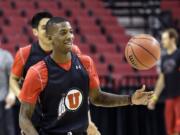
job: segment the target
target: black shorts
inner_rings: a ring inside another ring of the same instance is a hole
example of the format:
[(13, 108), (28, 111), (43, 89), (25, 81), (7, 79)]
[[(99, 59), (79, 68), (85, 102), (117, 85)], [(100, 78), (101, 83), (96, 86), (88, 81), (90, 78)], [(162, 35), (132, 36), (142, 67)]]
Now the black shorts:
[[(65, 133), (60, 133), (56, 135), (87, 135), (87, 132), (69, 132)], [(45, 132), (41, 131), (40, 130), (39, 135), (50, 135), (52, 134), (43, 133)]]

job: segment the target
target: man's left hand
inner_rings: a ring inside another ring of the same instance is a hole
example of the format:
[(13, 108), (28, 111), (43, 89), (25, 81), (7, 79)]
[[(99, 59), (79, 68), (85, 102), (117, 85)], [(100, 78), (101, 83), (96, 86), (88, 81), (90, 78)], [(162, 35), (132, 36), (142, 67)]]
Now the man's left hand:
[(15, 93), (9, 92), (5, 100), (5, 109), (9, 109), (15, 104), (16, 98), (14, 94)]

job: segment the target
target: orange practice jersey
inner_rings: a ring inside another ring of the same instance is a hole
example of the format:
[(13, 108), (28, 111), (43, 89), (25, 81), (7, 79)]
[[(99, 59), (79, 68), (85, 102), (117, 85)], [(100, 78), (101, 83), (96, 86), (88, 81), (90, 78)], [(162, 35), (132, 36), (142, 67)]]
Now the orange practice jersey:
[[(46, 65), (44, 61), (41, 61), (31, 67), (30, 68), (26, 76), (21, 92), (19, 97), (22, 101), (27, 102), (33, 104), (35, 104), (39, 95), (43, 90), (46, 86), (48, 79), (48, 73)], [(78, 54), (78, 56), (83, 65), (87, 71), (87, 72), (89, 76), (89, 86), (90, 90), (98, 89), (100, 84), (99, 82), (99, 78), (97, 74), (95, 66), (92, 59), (88, 56), (82, 54)], [(64, 64), (61, 64), (57, 63), (59, 66), (60, 67), (68, 71), (70, 69), (71, 65), (71, 59), (70, 61)]]
[[(31, 47), (31, 45), (30, 45), (20, 48), (16, 54), (12, 68), (11, 72), (18, 77), (21, 77), (22, 75), (23, 70), (25, 65), (30, 53)], [(75, 54), (80, 54), (81, 52), (79, 48), (75, 45), (73, 45), (72, 48), (72, 52), (77, 53)], [(49, 53), (48, 51), (47, 53)]]

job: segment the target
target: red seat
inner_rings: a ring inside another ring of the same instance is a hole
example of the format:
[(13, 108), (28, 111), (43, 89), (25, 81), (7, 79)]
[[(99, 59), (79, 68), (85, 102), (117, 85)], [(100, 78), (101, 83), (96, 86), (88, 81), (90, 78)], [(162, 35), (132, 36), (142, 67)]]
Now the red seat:
[[(19, 17), (20, 15), (20, 14), (19, 10), (7, 9), (9, 10), (4, 9), (4, 16), (9, 17)], [(4, 8), (4, 7), (3, 6), (3, 8)]]
[(102, 45), (107, 44), (107, 42), (104, 36), (100, 35), (86, 35), (87, 38), (90, 43), (92, 43)]
[(95, 24), (94, 20), (89, 18), (89, 16), (88, 18), (86, 14), (86, 17), (77, 17), (78, 20), (80, 24), (80, 27), (96, 27)]
[(120, 74), (123, 75), (130, 74), (134, 74), (134, 72), (131, 66), (128, 64), (115, 63), (111, 63), (113, 64), (115, 68), (114, 73)]
[(10, 2), (11, 1), (0, 1), (0, 7), (1, 9), (10, 10), (11, 9)]
[(83, 45), (78, 45), (79, 49), (80, 47), (81, 52), (85, 54), (89, 54), (90, 53), (89, 50), (89, 46), (85, 44)]
[(14, 36), (18, 34), (21, 34), (21, 28), (13, 26), (9, 27), (10, 26), (4, 26), (3, 29), (3, 33), (6, 35), (10, 36)]
[(101, 75), (99, 76), (103, 75), (107, 75), (109, 72), (107, 66), (107, 64), (100, 64), (100, 63), (96, 65), (96, 67), (98, 75)]
[(103, 9), (104, 7), (103, 8), (103, 3), (102, 2), (97, 0), (92, 0), (90, 1), (86, 0), (88, 1), (84, 1), (87, 6), (88, 4), (88, 7), (94, 8), (98, 8)]
[(116, 26), (108, 25), (106, 25), (106, 28), (107, 32), (111, 34), (112, 33), (116, 33), (118, 35), (119, 33), (119, 35), (125, 32), (124, 29), (120, 28)]
[(17, 1), (19, 0), (16, 1), (17, 9), (34, 9), (34, 6), (32, 1)]
[(93, 12), (94, 10), (95, 15), (103, 17), (107, 17), (112, 16), (111, 10), (106, 9), (102, 8), (102, 9), (97, 7), (93, 7)]
[(130, 39), (126, 36), (122, 34), (114, 34), (116, 33), (112, 34), (112, 36), (114, 40), (114, 42), (119, 44), (123, 46), (127, 44), (129, 40)]
[(13, 36), (9, 36), (9, 40), (11, 45), (14, 46), (17, 44), (21, 45), (19, 46), (27, 45), (28, 43), (27, 37), (25, 35), (20, 34)]
[(111, 56), (116, 55), (116, 52), (114, 46), (113, 46), (110, 44), (103, 44), (95, 43), (97, 44), (96, 48), (97, 46), (97, 51), (103, 53), (107, 58), (107, 56), (111, 58)]
[(42, 1), (38, 3), (40, 4), (39, 5), (41, 9), (46, 9), (50, 10), (53, 9), (57, 9), (57, 5), (56, 2), (52, 1)]
[(64, 16), (64, 10), (62, 9), (58, 9), (54, 8), (50, 10), (53, 15), (56, 16), (62, 16), (60, 17)]
[(103, 24), (107, 26), (108, 25), (112, 25), (118, 27), (120, 27), (118, 23), (117, 19), (112, 16), (107, 16), (109, 17), (105, 16), (100, 16), (100, 20), (101, 19)]
[(27, 18), (23, 18), (19, 16), (19, 17), (12, 16), (8, 18), (10, 20), (11, 26), (15, 28), (15, 27), (22, 28), (22, 26), (26, 26), (28, 23), (28, 19)]
[(119, 54), (114, 52), (113, 54), (111, 51), (107, 52), (102, 54), (106, 57), (105, 58), (106, 63), (109, 63), (116, 64), (114, 63), (118, 64), (122, 64), (122, 55)]
[(99, 29), (97, 27), (91, 26), (88, 27), (87, 25), (86, 27), (84, 26), (80, 28), (82, 29), (81, 30), (82, 34), (91, 35), (101, 34)]
[(80, 7), (79, 3), (74, 1), (75, 0), (64, 0), (62, 3), (62, 7), (65, 9), (70, 9), (74, 11), (80, 9)]
[(147, 70), (142, 71), (144, 70), (140, 71), (138, 72), (143, 76), (148, 76), (149, 74), (149, 76), (153, 75), (157, 75), (157, 67), (156, 66), (152, 67), (152, 68), (148, 70)]

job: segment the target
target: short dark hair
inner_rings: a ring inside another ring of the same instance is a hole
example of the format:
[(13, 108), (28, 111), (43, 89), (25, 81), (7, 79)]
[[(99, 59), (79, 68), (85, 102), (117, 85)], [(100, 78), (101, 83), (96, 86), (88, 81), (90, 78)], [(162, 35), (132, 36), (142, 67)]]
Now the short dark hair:
[(52, 18), (53, 16), (50, 12), (46, 11), (42, 11), (37, 13), (32, 17), (31, 24), (32, 28), (36, 28), (37, 29), (40, 21), (42, 20), (40, 19), (47, 18)]
[(167, 29), (163, 32), (167, 32), (169, 34), (169, 38), (174, 38), (177, 43), (178, 39), (178, 33), (174, 28), (170, 28), (168, 29)]
[(54, 17), (50, 18), (51, 19), (47, 22), (46, 27), (46, 32), (49, 33), (49, 29), (50, 29), (52, 25), (64, 22), (70, 22), (66, 19), (61, 17)]

